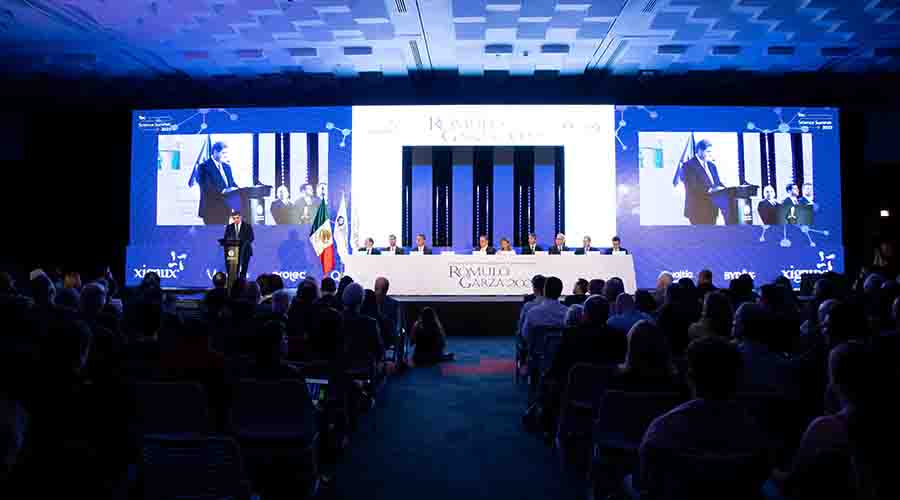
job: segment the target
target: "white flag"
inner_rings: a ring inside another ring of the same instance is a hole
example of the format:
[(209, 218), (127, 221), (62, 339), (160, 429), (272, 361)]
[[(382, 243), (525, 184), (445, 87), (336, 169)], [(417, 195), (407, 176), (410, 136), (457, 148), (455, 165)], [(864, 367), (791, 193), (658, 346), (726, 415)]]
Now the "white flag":
[(343, 262), (349, 255), (349, 236), (346, 200), (344, 195), (342, 195), (337, 215), (335, 220), (334, 235), (334, 242), (337, 248), (338, 253)]
[(358, 204), (354, 204), (354, 206), (351, 211), (353, 222), (350, 233), (350, 237), (351, 249), (355, 250), (356, 249), (361, 248), (359, 237), (360, 217), (358, 209)]

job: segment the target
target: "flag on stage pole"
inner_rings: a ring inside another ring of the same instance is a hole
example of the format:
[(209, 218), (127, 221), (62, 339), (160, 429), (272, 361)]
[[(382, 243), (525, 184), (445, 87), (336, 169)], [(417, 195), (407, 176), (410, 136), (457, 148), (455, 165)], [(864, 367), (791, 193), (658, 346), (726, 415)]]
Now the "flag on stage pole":
[(346, 259), (349, 255), (349, 237), (348, 228), (347, 209), (345, 195), (342, 193), (341, 199), (336, 220), (335, 219), (334, 240), (338, 254), (342, 260)]
[(358, 204), (354, 204), (354, 205), (351, 211), (353, 223), (350, 228), (351, 234), (350, 239), (351, 245), (351, 249), (355, 250), (361, 247), (359, 240), (359, 234), (360, 216), (357, 208)]
[(323, 274), (326, 275), (332, 271), (335, 263), (333, 234), (326, 201), (323, 199), (316, 213), (311, 228), (310, 241), (314, 249), (322, 264)]
[(695, 147), (695, 142), (694, 133), (692, 132), (686, 144), (682, 154), (672, 182), (673, 186), (677, 186), (680, 182), (683, 182), (683, 165), (694, 157)]

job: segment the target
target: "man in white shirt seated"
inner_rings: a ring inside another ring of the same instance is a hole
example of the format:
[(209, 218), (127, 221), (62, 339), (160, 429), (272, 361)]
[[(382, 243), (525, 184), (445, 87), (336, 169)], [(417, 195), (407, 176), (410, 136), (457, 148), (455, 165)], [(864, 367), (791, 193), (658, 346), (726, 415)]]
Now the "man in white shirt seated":
[(389, 245), (384, 248), (383, 252), (389, 254), (401, 255), (405, 253), (402, 247), (397, 246), (397, 237), (392, 233), (389, 237)]
[(628, 250), (621, 246), (621, 240), (619, 236), (614, 236), (612, 239), (612, 247), (606, 252), (610, 255), (625, 255), (629, 254)]
[(413, 248), (411, 253), (416, 253), (422, 255), (432, 255), (432, 249), (426, 245), (426, 238), (423, 232), (416, 235), (416, 246)]
[(474, 251), (482, 255), (492, 255), (496, 254), (496, 249), (490, 245), (487, 235), (483, 234), (479, 236), (479, 247)]
[(529, 309), (525, 315), (521, 331), (522, 337), (526, 345), (530, 346), (536, 329), (542, 327), (556, 328), (563, 329), (565, 324), (565, 318), (568, 308), (559, 301), (563, 288), (562, 281), (556, 277), (548, 277), (545, 282), (543, 293), (544, 299)]

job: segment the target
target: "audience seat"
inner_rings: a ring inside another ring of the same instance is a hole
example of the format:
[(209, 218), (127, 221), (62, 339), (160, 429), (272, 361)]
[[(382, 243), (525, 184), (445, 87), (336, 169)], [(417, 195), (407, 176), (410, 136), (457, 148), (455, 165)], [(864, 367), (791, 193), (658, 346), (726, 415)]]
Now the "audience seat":
[(598, 365), (586, 363), (577, 363), (570, 369), (566, 386), (561, 399), (560, 411), (556, 431), (556, 445), (561, 451), (565, 450), (570, 443), (581, 443), (587, 445), (589, 449), (592, 424), (597, 407), (606, 390), (606, 384), (616, 369), (616, 365)]
[(217, 499), (254, 500), (258, 498), (252, 494), (250, 484), (244, 469), (238, 444), (231, 438), (215, 436), (194, 436), (148, 435), (144, 441), (137, 473), (138, 487), (142, 500), (201, 499)]

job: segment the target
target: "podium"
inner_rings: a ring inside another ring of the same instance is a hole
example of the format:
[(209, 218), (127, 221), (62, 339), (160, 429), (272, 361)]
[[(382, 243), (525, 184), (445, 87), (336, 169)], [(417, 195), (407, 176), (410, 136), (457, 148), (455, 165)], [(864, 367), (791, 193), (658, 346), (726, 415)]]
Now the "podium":
[(220, 245), (223, 247), (225, 256), (227, 280), (227, 290), (230, 295), (234, 282), (238, 276), (238, 269), (240, 261), (241, 241), (237, 239), (223, 239), (218, 240)]
[(750, 198), (757, 195), (759, 187), (754, 185), (745, 184), (737, 186), (723, 188), (710, 192), (710, 196), (714, 203), (722, 212), (726, 225), (753, 225), (753, 209)]
[(259, 224), (261, 225), (265, 223), (265, 207), (264, 198), (271, 195), (272, 186), (264, 185), (255, 185), (246, 187), (234, 188), (225, 192), (226, 205), (231, 209), (240, 211), (244, 218), (248, 220), (251, 224)]

